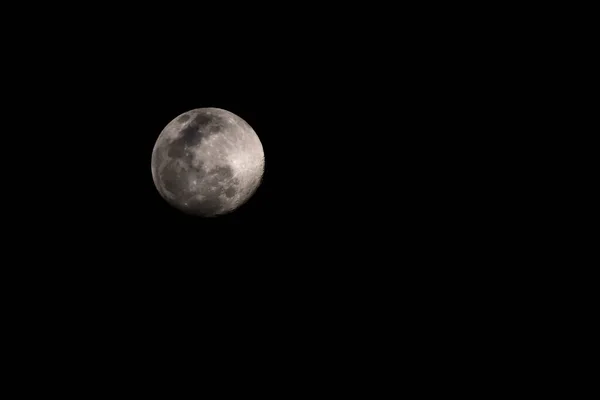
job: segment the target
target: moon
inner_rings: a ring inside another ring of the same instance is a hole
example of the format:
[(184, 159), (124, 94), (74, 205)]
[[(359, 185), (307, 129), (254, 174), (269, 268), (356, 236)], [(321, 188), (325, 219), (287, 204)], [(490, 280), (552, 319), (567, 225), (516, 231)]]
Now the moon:
[(153, 181), (160, 195), (172, 206), (188, 214), (204, 217), (212, 217), (229, 213), (235, 210), (250, 199), (260, 185), (264, 171), (264, 153), (261, 141), (251, 126), (240, 117), (228, 111), (217, 108), (199, 108), (182, 113), (174, 119), (162, 130), (153, 148), (151, 166)]

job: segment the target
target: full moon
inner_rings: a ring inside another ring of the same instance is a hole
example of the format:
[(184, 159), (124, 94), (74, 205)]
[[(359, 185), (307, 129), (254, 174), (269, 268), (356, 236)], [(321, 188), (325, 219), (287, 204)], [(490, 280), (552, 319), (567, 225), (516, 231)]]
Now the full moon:
[(206, 217), (212, 217), (232, 212), (251, 198), (261, 182), (264, 170), (264, 152), (261, 142), (252, 127), (240, 117), (228, 111), (217, 108), (198, 108), (184, 113), (176, 117), (162, 130), (153, 149), (151, 167), (154, 183), (160, 194), (170, 205), (188, 214)]

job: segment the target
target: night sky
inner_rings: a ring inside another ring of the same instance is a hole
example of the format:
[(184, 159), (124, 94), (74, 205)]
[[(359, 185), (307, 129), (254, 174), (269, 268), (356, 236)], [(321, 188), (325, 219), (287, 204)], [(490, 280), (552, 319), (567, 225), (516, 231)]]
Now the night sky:
[[(217, 29), (233, 22), (223, 16), (208, 18), (215, 26), (205, 26), (196, 19), (187, 24), (181, 9), (168, 18), (114, 17), (109, 23), (73, 22), (79, 26), (37, 36), (34, 44), (14, 46), (13, 71), (5, 74), (19, 88), (11, 99), (18, 146), (4, 146), (11, 190), (5, 197), (18, 203), (18, 223), (6, 232), (26, 247), (17, 247), (20, 281), (52, 300), (60, 294), (81, 316), (106, 309), (126, 322), (133, 314), (145, 328), (153, 320), (169, 324), (212, 316), (294, 328), (297, 318), (316, 318), (323, 324), (337, 324), (336, 319), (366, 317), (371, 325), (394, 317), (402, 310), (434, 309), (458, 295), (455, 288), (469, 286), (482, 266), (498, 262), (505, 254), (502, 242), (487, 234), (499, 235), (520, 195), (501, 188), (509, 182), (498, 177), (511, 167), (508, 157), (493, 163), (499, 148), (510, 142), (505, 123), (516, 107), (500, 97), (510, 79), (499, 79), (484, 51), (489, 43), (479, 35), (451, 35), (453, 23), (434, 24), (428, 11), (419, 19), (408, 16), (386, 22), (371, 21), (369, 26), (338, 15), (295, 24), (291, 14), (268, 26), (254, 21), (230, 30)], [(254, 128), (266, 153), (263, 183), (248, 202), (230, 215), (207, 219), (188, 216), (167, 205), (154, 186), (150, 165), (153, 146), (162, 129), (180, 113), (199, 107), (219, 107), (237, 114)]]
[[(61, 152), (46, 152), (53, 165), (46, 173), (58, 178), (51, 181), (52, 202), (62, 211), (48, 217), (74, 229), (66, 236), (103, 259), (138, 259), (137, 264), (156, 264), (157, 271), (169, 264), (167, 271), (220, 270), (213, 266), (231, 262), (233, 268), (247, 270), (253, 262), (281, 270), (281, 264), (328, 265), (334, 269), (351, 261), (354, 269), (365, 255), (365, 263), (377, 265), (378, 247), (421, 247), (453, 230), (451, 223), (460, 213), (451, 210), (474, 199), (462, 195), (467, 159), (477, 153), (469, 151), (472, 130), (477, 130), (482, 109), (477, 107), (478, 94), (465, 85), (461, 69), (454, 66), (462, 53), (453, 52), (431, 33), (419, 36), (420, 40), (400, 40), (394, 48), (395, 38), (380, 32), (387, 41), (376, 42), (351, 30), (345, 38), (333, 35), (289, 36), (215, 36), (197, 43), (186, 34), (163, 35), (148, 25), (138, 32), (121, 25), (122, 34), (109, 37), (88, 33), (87, 46), (74, 51), (76, 40), (65, 35), (37, 44), (49, 50), (54, 61), (28, 81), (31, 90), (23, 103), (39, 106), (56, 133), (41, 139)], [(150, 169), (151, 150), (162, 129), (178, 114), (199, 107), (220, 107), (239, 115), (255, 129), (264, 147), (266, 166), (263, 183), (248, 203), (230, 215), (210, 220), (187, 217), (165, 204), (153, 184)]]

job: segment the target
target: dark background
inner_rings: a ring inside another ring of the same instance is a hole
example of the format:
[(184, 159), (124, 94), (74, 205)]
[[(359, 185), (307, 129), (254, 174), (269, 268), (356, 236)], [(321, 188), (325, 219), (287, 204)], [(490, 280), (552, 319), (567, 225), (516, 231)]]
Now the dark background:
[[(516, 133), (528, 127), (511, 123), (525, 112), (529, 93), (521, 87), (515, 97), (513, 75), (529, 73), (521, 62), (501, 56), (506, 49), (504, 30), (488, 29), (493, 18), (487, 14), (466, 24), (449, 17), (445, 10), (429, 9), (416, 14), (357, 11), (353, 14), (289, 11), (274, 19), (253, 7), (262, 19), (226, 12), (163, 10), (154, 18), (143, 13), (99, 12), (29, 35), (14, 33), (6, 36), (4, 94), (11, 110), (3, 146), (8, 207), (4, 217), (8, 270), (4, 283), (17, 293), (11, 300), (15, 305), (30, 304), (30, 312), (18, 314), (38, 322), (38, 330), (78, 325), (76, 338), (94, 332), (124, 343), (150, 358), (145, 345), (160, 336), (175, 346), (205, 334), (257, 358), (258, 346), (291, 341), (296, 352), (310, 352), (310, 341), (338, 350), (341, 358), (351, 333), (377, 336), (373, 347), (399, 323), (415, 337), (434, 344), (438, 331), (475, 323), (482, 327), (481, 316), (492, 314), (497, 301), (482, 302), (510, 272), (512, 249), (527, 246), (528, 218), (511, 225), (513, 206), (528, 209), (519, 186), (507, 176), (520, 154), (528, 152)], [(190, 218), (168, 206), (153, 185), (150, 166), (152, 148), (162, 129), (178, 114), (199, 107), (222, 107), (240, 116), (254, 128), (263, 144), (266, 162), (264, 181), (250, 201), (232, 214), (212, 219)]]
[[(110, 28), (93, 19), (78, 20), (47, 35), (38, 35), (27, 45), (8, 40), (15, 52), (5, 86), (20, 88), (10, 100), (20, 118), (12, 118), (24, 134), (17, 137), (35, 163), (20, 163), (17, 152), (7, 161), (33, 178), (15, 181), (29, 191), (34, 178), (35, 194), (20, 202), (28, 209), (25, 237), (33, 236), (69, 270), (109, 269), (111, 278), (131, 282), (144, 277), (159, 285), (163, 280), (190, 285), (212, 275), (224, 284), (232, 276), (266, 286), (283, 288), (308, 282), (326, 282), (326, 286), (345, 277), (386, 281), (385, 275), (414, 272), (416, 268), (398, 269), (397, 264), (435, 262), (479, 237), (478, 230), (498, 215), (485, 206), (500, 195), (485, 185), (495, 178), (487, 164), (507, 136), (502, 130), (503, 114), (519, 112), (511, 102), (497, 102), (510, 80), (500, 57), (495, 35), (477, 35), (485, 21), (464, 27), (424, 13), (413, 21), (372, 20), (362, 28), (357, 28), (353, 18), (338, 18), (334, 28), (330, 16), (315, 17), (305, 27), (300, 16), (263, 25), (228, 19), (229, 31), (216, 34), (225, 23), (220, 17), (201, 24), (182, 23), (176, 18), (136, 17), (110, 13)], [(216, 219), (190, 218), (169, 207), (154, 188), (149, 166), (153, 144), (165, 125), (181, 112), (200, 107), (221, 107), (241, 116), (255, 129), (263, 144), (266, 161), (265, 179), (253, 198), (236, 212)], [(283, 274), (286, 284), (276, 283)]]

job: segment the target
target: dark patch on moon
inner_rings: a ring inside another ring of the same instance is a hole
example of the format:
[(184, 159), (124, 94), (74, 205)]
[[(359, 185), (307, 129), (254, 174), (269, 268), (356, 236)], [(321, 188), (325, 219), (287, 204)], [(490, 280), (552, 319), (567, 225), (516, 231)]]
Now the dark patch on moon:
[(178, 118), (178, 122), (181, 123), (183, 123), (189, 120), (190, 118), (190, 116), (186, 114), (183, 115)]
[(203, 126), (207, 125), (214, 119), (209, 116), (205, 114), (199, 114), (194, 117), (194, 119), (192, 123), (193, 124), (200, 127)]
[(172, 158), (177, 159), (182, 158), (185, 154), (185, 144), (180, 141), (176, 140), (169, 147), (168, 152), (168, 156)]
[(185, 153), (183, 157), (184, 161), (189, 165), (191, 165), (193, 162), (194, 158), (194, 154), (190, 151), (185, 151)]
[(179, 159), (183, 160), (186, 164), (191, 164), (194, 158), (194, 154), (190, 151), (186, 149), (186, 145), (183, 141), (175, 140), (169, 147), (168, 152), (168, 156), (174, 159)]
[(194, 117), (194, 119), (185, 127), (181, 129), (179, 137), (171, 142), (169, 152), (169, 156), (175, 158), (181, 158), (184, 154), (184, 149), (186, 145), (190, 147), (199, 146), (204, 139), (216, 134), (220, 132), (223, 127), (222, 124), (222, 118), (218, 117), (213, 117), (201, 114)]
[(160, 179), (164, 188), (168, 191), (176, 195), (181, 192), (186, 190), (187, 188), (184, 182), (181, 178), (181, 168), (175, 161), (170, 161), (160, 172)]
[(193, 198), (188, 202), (188, 206), (191, 211), (195, 214), (207, 216), (212, 216), (217, 214), (221, 210), (223, 206), (217, 195), (216, 197), (211, 195), (199, 200), (197, 198)]
[(174, 141), (173, 141), (172, 145), (178, 144), (181, 145), (188, 144), (186, 145), (192, 146), (199, 145), (202, 140), (204, 136), (203, 132), (199, 130), (202, 128), (192, 122), (181, 130), (181, 136)]
[(215, 116), (210, 126), (209, 127), (211, 134), (215, 134), (220, 132), (225, 129), (227, 121), (222, 117), (220, 116)]
[(236, 191), (233, 187), (229, 187), (226, 191), (225, 189), (225, 196), (229, 198), (233, 197), (235, 195)]

